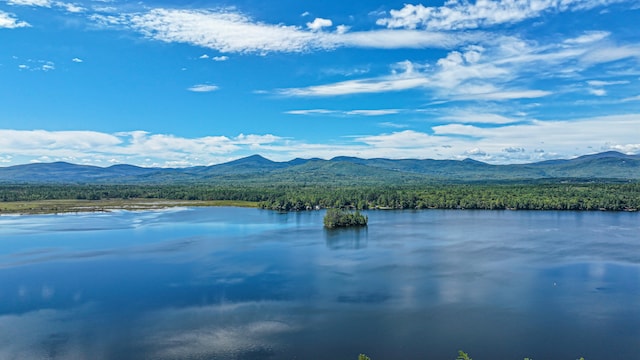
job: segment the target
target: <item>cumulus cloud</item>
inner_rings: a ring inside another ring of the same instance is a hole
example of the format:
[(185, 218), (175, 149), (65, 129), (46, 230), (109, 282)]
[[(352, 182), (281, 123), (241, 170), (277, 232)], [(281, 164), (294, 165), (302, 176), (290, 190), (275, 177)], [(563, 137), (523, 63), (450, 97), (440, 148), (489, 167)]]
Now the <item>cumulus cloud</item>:
[(390, 92), (418, 89), (429, 92), (435, 97), (464, 100), (491, 100), (498, 101), (514, 99), (523, 99), (543, 97), (552, 94), (547, 90), (513, 88), (508, 82), (517, 77), (517, 69), (511, 64), (495, 64), (496, 59), (504, 59), (494, 54), (487, 56), (483, 55), (484, 48), (477, 46), (470, 46), (462, 51), (452, 51), (445, 57), (440, 59), (434, 64), (421, 64), (409, 61), (404, 61), (394, 65), (390, 75), (364, 79), (349, 80), (330, 84), (312, 86), (301, 88), (279, 89), (277, 93), (287, 96), (311, 97)]
[(330, 19), (316, 18), (315, 18), (313, 22), (309, 22), (306, 24), (308, 29), (312, 31), (319, 31), (323, 29), (325, 27), (331, 27), (333, 24), (331, 20)]
[(208, 136), (196, 138), (187, 138), (166, 134), (153, 134), (143, 131), (135, 131), (110, 134), (91, 131), (55, 131), (35, 130), (25, 131), (0, 129), (0, 138), (6, 139), (0, 143), (0, 154), (5, 154), (6, 159), (25, 162), (30, 160), (43, 161), (60, 161), (81, 162), (95, 164), (118, 162), (147, 166), (180, 166), (205, 165), (227, 161), (240, 157), (243, 151), (259, 151), (267, 145), (284, 142), (285, 140), (277, 136), (269, 134), (241, 134), (235, 137), (217, 136)]
[[(111, 134), (87, 131), (34, 131), (0, 130), (0, 138), (5, 139), (0, 145), (4, 164), (30, 161), (66, 161), (99, 165), (109, 165), (113, 163), (129, 163), (144, 166), (179, 167), (220, 163), (257, 153), (277, 161), (286, 161), (297, 157), (308, 158), (316, 157), (329, 158), (342, 155), (364, 157), (458, 159), (469, 157), (492, 163), (530, 162), (558, 158), (566, 158), (596, 151), (615, 150), (627, 153), (639, 153), (640, 147), (637, 136), (640, 131), (640, 113), (578, 119), (549, 121), (531, 120), (500, 124), (470, 123), (446, 123), (430, 127), (424, 131), (405, 129), (389, 133), (349, 136), (330, 143), (310, 143), (297, 139), (280, 137), (272, 134), (240, 134), (234, 137), (220, 136), (210, 136), (195, 138), (186, 138), (168, 134), (153, 134), (143, 131), (126, 132)], [(381, 126), (399, 128), (407, 126), (384, 122)]]
[(22, 28), (26, 27), (30, 27), (31, 26), (28, 22), (18, 20), (13, 14), (7, 13), (1, 10), (0, 11), (0, 29), (4, 28), (9, 29)]
[[(493, 36), (474, 44), (465, 45), (456, 50), (449, 51), (447, 55), (433, 62), (427, 63), (408, 61), (396, 64), (391, 74), (387, 75), (298, 88), (278, 89), (277, 93), (287, 96), (302, 96), (311, 97), (390, 92), (417, 89), (424, 91), (435, 100), (452, 100), (475, 101), (480, 100), (499, 101), (540, 98), (552, 95), (563, 89), (549, 89), (531, 88), (535, 82), (531, 79), (567, 79), (573, 77), (577, 78), (597, 66), (621, 60), (640, 60), (640, 46), (632, 45), (618, 45), (608, 40), (609, 33), (595, 33), (591, 32), (559, 42), (555, 41), (545, 44), (530, 42), (514, 36)], [(594, 80), (589, 82), (594, 94), (605, 95), (604, 87), (623, 84), (619, 81), (610, 81)], [(554, 86), (555, 82), (542, 83), (538, 81), (536, 86)]]
[(471, 2), (464, 0), (448, 0), (443, 6), (435, 7), (409, 4), (405, 4), (403, 8), (389, 11), (389, 17), (378, 19), (376, 24), (390, 28), (426, 29), (432, 31), (474, 29), (502, 24), (515, 23), (528, 19), (539, 17), (546, 12), (560, 12), (585, 10), (622, 2), (627, 0), (567, 0), (559, 1), (537, 0), (519, 0), (499, 1), (491, 0)]
[(336, 33), (339, 34), (343, 34), (347, 33), (350, 29), (352, 27), (350, 27), (346, 25), (338, 25), (336, 28)]
[(230, 58), (227, 56), (216, 56), (211, 59), (218, 62), (226, 61)]
[(82, 59), (75, 57), (77, 58), (73, 58), (72, 61), (73, 62), (78, 63), (82, 63), (83, 61)]
[(211, 92), (215, 91), (219, 89), (219, 87), (215, 85), (202, 84), (198, 84), (188, 88), (187, 90), (193, 92), (201, 92), (199, 93), (207, 92)]
[(451, 124), (433, 127), (434, 135), (438, 136), (465, 137), (474, 138), (476, 143), (486, 151), (497, 156), (502, 150), (511, 148), (538, 149), (543, 142), (546, 152), (568, 155), (572, 155), (574, 151), (587, 152), (590, 148), (603, 150), (612, 148), (614, 143), (618, 146), (637, 143), (635, 136), (640, 130), (640, 114), (629, 114), (627, 115), (616, 115), (573, 120), (569, 121), (534, 121), (495, 128), (485, 128), (471, 125)]

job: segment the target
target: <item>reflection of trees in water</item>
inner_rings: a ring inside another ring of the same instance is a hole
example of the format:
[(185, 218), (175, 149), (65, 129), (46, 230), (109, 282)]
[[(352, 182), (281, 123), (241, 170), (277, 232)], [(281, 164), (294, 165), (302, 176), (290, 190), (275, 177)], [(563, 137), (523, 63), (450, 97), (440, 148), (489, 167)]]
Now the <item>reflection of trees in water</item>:
[(325, 235), (326, 246), (330, 249), (334, 250), (347, 249), (362, 249), (367, 247), (368, 239), (368, 227), (360, 227), (358, 228), (342, 228), (326, 230), (324, 231)]

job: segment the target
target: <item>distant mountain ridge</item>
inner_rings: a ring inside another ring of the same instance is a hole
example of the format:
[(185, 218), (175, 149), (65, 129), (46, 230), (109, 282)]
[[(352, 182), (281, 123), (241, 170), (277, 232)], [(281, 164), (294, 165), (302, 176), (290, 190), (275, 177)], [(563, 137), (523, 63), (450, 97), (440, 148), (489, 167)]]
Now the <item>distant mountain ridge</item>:
[(563, 160), (552, 160), (525, 164), (493, 165), (474, 160), (392, 159), (381, 158), (367, 159), (342, 156), (327, 160), (315, 158), (309, 159), (296, 159), (285, 162), (277, 162), (255, 155), (217, 165), (182, 168), (148, 168), (122, 164), (105, 167), (72, 164), (64, 162), (39, 163), (0, 167), (0, 183), (138, 184), (176, 183), (244, 182), (249, 183), (320, 183), (324, 182), (359, 183), (394, 183), (428, 181), (493, 181), (562, 178), (640, 180), (640, 155), (629, 155), (610, 151)]

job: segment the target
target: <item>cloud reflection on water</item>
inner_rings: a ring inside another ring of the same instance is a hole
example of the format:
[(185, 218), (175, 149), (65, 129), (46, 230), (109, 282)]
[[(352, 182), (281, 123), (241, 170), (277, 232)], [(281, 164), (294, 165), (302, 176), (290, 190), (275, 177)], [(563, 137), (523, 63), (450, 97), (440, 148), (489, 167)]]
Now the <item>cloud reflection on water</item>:
[[(155, 220), (130, 230), (63, 232), (65, 238), (51, 238), (46, 235), (14, 235), (0, 254), (0, 315), (0, 358), (103, 358), (276, 358), (300, 356), (305, 349), (332, 356), (356, 348), (381, 354), (380, 358), (431, 354), (434, 359), (466, 345), (478, 346), (503, 340), (533, 348), (573, 341), (566, 351), (573, 351), (578, 346), (599, 355), (593, 341), (625, 328), (626, 336), (640, 336), (635, 319), (640, 318), (640, 309), (630, 305), (640, 303), (640, 244), (629, 240), (640, 228), (628, 214), (599, 214), (457, 211), (369, 212), (369, 228), (330, 232), (321, 228), (322, 212), (278, 214), (247, 209), (201, 209), (150, 216)], [(606, 338), (624, 352), (634, 345), (624, 337)], [(142, 214), (122, 214), (113, 221), (126, 222)], [(520, 357), (488, 353), (482, 357)], [(247, 226), (239, 223), (243, 214), (248, 218)]]

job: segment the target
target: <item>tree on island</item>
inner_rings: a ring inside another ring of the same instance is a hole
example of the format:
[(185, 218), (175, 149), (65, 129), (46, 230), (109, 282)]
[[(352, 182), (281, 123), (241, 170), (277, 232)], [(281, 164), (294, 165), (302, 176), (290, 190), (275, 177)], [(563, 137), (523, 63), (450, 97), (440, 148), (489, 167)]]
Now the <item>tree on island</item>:
[(357, 210), (353, 213), (342, 209), (335, 208), (331, 208), (327, 210), (324, 219), (324, 226), (327, 228), (347, 227), (358, 226), (367, 226), (368, 217), (363, 215)]

